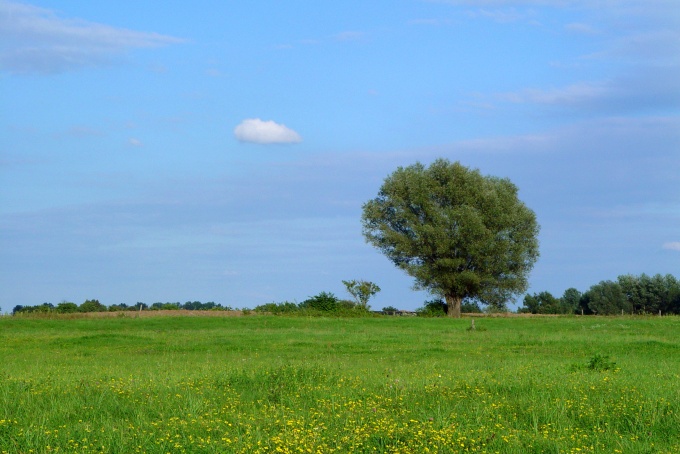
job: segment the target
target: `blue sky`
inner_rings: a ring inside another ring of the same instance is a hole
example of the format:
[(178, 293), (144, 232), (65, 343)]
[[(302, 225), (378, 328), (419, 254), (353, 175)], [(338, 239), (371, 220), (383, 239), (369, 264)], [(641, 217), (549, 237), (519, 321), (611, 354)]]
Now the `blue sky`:
[(530, 292), (548, 290), (558, 296), (570, 286), (585, 291), (592, 284), (627, 273), (680, 274), (680, 9), (676, 0), (465, 0), (178, 2), (68, 1), (0, 2), (0, 308), (98, 298), (103, 304), (200, 300), (247, 308), (273, 301), (301, 301), (324, 290), (348, 298), (341, 281), (360, 278), (376, 282), (383, 288), (371, 305), (416, 309), (429, 295), (411, 290), (412, 280), (362, 240), (360, 218), (362, 204), (376, 195), (384, 178), (398, 167), (445, 157), (492, 175), (511, 178), (541, 224), (541, 256), (530, 277)]

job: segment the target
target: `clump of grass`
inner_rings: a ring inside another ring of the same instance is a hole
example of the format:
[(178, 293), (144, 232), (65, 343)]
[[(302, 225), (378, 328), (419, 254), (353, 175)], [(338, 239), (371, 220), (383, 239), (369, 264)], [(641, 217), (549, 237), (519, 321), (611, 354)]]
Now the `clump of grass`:
[(610, 357), (607, 355), (603, 355), (597, 354), (590, 358), (587, 367), (590, 370), (601, 372), (615, 369), (616, 363), (610, 360)]
[(475, 324), (475, 320), (473, 317), (471, 320), (471, 324), (466, 330), (471, 332), (480, 331), (482, 332), (487, 331), (487, 328), (483, 326), (476, 326)]
[(601, 372), (613, 370), (614, 371), (618, 370), (615, 362), (611, 360), (609, 355), (603, 355), (598, 353), (592, 356), (585, 365), (573, 364), (570, 368), (571, 371), (584, 370), (588, 370), (597, 372)]

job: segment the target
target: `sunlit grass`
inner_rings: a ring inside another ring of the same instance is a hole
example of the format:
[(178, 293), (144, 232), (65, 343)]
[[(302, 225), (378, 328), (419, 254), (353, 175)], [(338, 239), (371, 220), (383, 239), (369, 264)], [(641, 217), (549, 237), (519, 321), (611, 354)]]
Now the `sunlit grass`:
[[(240, 318), (135, 318), (52, 320), (2, 318), (0, 327), (0, 452), (14, 453), (81, 452), (213, 453), (224, 452), (498, 452), (502, 453), (585, 452), (680, 452), (680, 318), (580, 317), (520, 319), (516, 318), (476, 319), (486, 330), (468, 331), (469, 320), (398, 318), (342, 319), (253, 316)], [(589, 367), (594, 362), (612, 367)]]

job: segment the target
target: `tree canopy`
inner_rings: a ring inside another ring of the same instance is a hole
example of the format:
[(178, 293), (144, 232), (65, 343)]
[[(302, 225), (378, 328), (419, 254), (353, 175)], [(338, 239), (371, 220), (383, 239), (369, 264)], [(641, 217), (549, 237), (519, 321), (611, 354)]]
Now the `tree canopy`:
[(517, 187), (508, 179), (482, 175), (479, 170), (467, 168), (458, 162), (452, 163), (445, 159), (438, 159), (428, 167), (419, 163), (406, 167), (400, 167), (385, 179), (377, 197), (364, 204), (362, 217), (363, 233), (367, 241), (381, 251), (397, 266), (415, 278), (415, 288), (428, 290), (445, 298), (449, 316), (459, 316), (462, 300), (468, 298), (491, 304), (501, 304), (511, 296), (526, 291), (527, 277), (539, 255), (537, 237), (539, 229), (535, 213), (519, 200)]
[(368, 310), (369, 308), (368, 301), (370, 298), (381, 290), (379, 286), (373, 282), (362, 280), (354, 280), (348, 281), (342, 280), (348, 292), (355, 300), (357, 305), (363, 309)]

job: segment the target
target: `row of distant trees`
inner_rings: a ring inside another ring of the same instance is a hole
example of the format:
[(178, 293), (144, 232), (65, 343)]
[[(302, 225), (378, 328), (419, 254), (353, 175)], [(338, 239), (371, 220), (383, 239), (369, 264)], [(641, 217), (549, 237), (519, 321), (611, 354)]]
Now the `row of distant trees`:
[(586, 314), (609, 315), (622, 313), (637, 314), (680, 314), (680, 280), (670, 274), (649, 276), (645, 274), (637, 275), (628, 274), (619, 276), (616, 281), (608, 280), (599, 282), (583, 293), (574, 288), (568, 288), (560, 298), (555, 297), (548, 291), (525, 295), (522, 306), (517, 311), (521, 313), (546, 314)]
[(182, 304), (178, 302), (157, 302), (150, 305), (140, 302), (133, 305), (128, 305), (124, 303), (107, 306), (101, 303), (96, 299), (89, 299), (79, 305), (72, 302), (63, 301), (55, 306), (50, 303), (44, 303), (40, 305), (32, 306), (26, 306), (18, 305), (14, 307), (12, 314), (23, 313), (58, 313), (62, 314), (75, 313), (102, 312), (114, 312), (138, 310), (217, 310), (229, 311), (234, 309), (229, 306), (223, 306), (214, 302), (202, 303), (198, 301), (189, 301)]

